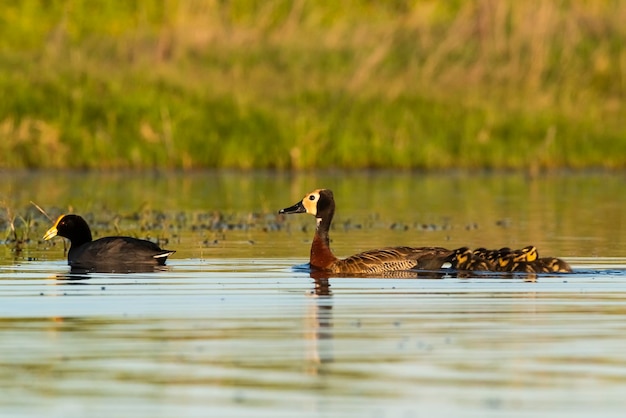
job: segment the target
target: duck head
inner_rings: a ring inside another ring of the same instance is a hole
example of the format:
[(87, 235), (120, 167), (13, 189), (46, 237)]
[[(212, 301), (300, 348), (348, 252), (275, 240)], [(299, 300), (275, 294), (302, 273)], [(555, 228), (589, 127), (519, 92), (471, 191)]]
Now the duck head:
[(282, 214), (307, 213), (312, 215), (319, 219), (327, 218), (331, 218), (334, 213), (334, 208), (335, 206), (333, 192), (328, 189), (318, 189), (309, 193), (299, 202), (292, 206), (280, 210), (279, 213)]

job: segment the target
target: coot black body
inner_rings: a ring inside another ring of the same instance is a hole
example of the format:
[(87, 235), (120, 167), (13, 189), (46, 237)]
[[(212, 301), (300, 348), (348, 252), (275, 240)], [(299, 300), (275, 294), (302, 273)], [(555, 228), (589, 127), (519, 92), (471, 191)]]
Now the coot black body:
[(153, 271), (164, 265), (168, 256), (176, 251), (163, 249), (151, 241), (123, 236), (112, 236), (93, 240), (89, 226), (83, 218), (77, 215), (70, 214), (59, 217), (54, 226), (47, 231), (43, 238), (48, 240), (56, 236), (66, 237), (71, 244), (68, 254), (68, 263), (73, 271), (80, 272), (116, 272), (120, 273)]

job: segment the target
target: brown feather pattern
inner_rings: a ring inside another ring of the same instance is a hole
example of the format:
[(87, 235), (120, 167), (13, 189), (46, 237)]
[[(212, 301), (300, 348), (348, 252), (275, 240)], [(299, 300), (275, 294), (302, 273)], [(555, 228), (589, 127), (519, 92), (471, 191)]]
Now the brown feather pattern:
[(424, 270), (436, 270), (441, 268), (452, 251), (439, 247), (391, 247), (367, 251), (354, 255), (342, 260), (337, 260), (325, 268), (334, 273), (379, 273), (389, 271), (394, 271), (415, 269)]

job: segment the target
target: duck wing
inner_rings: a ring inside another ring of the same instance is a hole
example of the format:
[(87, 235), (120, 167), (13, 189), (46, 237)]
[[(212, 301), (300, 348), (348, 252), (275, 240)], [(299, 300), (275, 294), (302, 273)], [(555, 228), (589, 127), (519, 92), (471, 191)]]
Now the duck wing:
[(545, 257), (543, 258), (539, 258), (532, 263), (536, 273), (572, 273), (572, 269), (570, 265), (562, 259), (550, 257)]
[(381, 249), (366, 251), (336, 262), (331, 267), (332, 271), (338, 273), (357, 273), (366, 274), (405, 270), (435, 270), (440, 269), (453, 252), (441, 247), (390, 247)]

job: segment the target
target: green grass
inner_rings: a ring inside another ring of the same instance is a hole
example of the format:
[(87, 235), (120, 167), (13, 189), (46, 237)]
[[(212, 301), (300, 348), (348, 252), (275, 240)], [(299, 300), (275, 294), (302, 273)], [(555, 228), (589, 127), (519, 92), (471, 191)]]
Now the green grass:
[(206, 167), (299, 169), (337, 167), (356, 168), (379, 167), (434, 169), (458, 168), (535, 169), (603, 167), (626, 168), (626, 86), (624, 67), (626, 60), (626, 3), (614, 1), (489, 1), (461, 2), (349, 0), (344, 2), (264, 1), (215, 2), (206, 0), (159, 2), (90, 1), (52, 2), (28, 0), (17, 2), (0, 1), (0, 141), (0, 168), (202, 168)]

